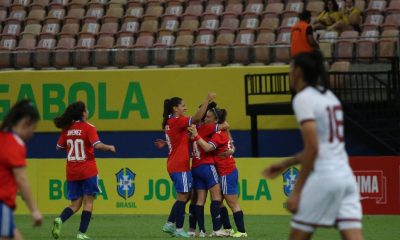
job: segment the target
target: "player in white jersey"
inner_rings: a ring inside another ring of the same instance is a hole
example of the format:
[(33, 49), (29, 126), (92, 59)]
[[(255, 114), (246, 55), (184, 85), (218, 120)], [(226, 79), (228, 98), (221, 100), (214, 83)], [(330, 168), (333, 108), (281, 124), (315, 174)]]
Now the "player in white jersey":
[(320, 226), (329, 227), (337, 227), (344, 240), (362, 240), (361, 224), (362, 212), (356, 181), (348, 161), (348, 156), (345, 150), (343, 124), (343, 114), (341, 104), (334, 94), (318, 83), (326, 81), (326, 75), (322, 55), (318, 50), (310, 53), (299, 53), (293, 60), (291, 70), (291, 88), (297, 93), (293, 100), (293, 108), (298, 122), (299, 122), (304, 144), (304, 150), (293, 157), (267, 167), (262, 174), (268, 178), (274, 178), (281, 174), (286, 168), (301, 163), (301, 170), (293, 191), (287, 201), (287, 209), (294, 214), (292, 218), (289, 240), (307, 240), (311, 238), (315, 228)]

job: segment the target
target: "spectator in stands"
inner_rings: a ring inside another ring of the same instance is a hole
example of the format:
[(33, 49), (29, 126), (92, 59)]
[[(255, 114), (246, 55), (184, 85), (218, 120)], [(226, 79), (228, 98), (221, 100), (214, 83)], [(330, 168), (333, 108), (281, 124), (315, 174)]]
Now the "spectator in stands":
[(311, 13), (308, 11), (304, 11), (299, 15), (300, 21), (300, 22), (293, 26), (291, 30), (291, 56), (293, 57), (299, 53), (304, 52), (311, 52), (314, 50), (319, 48), (318, 44), (315, 40), (313, 36), (313, 31), (311, 26), (310, 25), (311, 17)]
[(340, 20), (339, 6), (338, 5), (336, 1), (337, 0), (326, 0), (325, 3), (324, 11), (320, 13), (313, 25), (313, 30), (318, 30), (325, 29), (333, 25)]
[(332, 30), (340, 32), (348, 30), (353, 30), (360, 31), (361, 15), (361, 11), (355, 7), (355, 1), (353, 0), (346, 0), (344, 5), (340, 11), (341, 19), (337, 22), (328, 28), (328, 30)]

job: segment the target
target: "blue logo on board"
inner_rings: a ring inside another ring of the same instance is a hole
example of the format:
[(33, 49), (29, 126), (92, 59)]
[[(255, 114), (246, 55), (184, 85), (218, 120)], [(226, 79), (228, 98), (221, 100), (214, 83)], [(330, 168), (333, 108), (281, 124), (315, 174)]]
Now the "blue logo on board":
[(135, 186), (134, 182), (136, 174), (128, 168), (122, 168), (117, 174), (116, 172), (117, 184), (117, 191), (119, 195), (120, 196), (125, 199), (129, 198), (133, 196), (135, 191)]
[(289, 168), (282, 174), (283, 178), (283, 184), (284, 182), (283, 189), (286, 196), (289, 196), (290, 194), (294, 189), (295, 184), (297, 180), (299, 174), (299, 170), (297, 168), (293, 167)]

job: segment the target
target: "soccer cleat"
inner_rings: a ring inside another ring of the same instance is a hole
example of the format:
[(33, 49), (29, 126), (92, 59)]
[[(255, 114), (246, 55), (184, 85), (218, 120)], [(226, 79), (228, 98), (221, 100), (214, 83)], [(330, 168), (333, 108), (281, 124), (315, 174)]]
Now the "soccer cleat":
[(225, 233), (226, 231), (227, 236), (234, 236), (232, 235), (236, 232), (232, 229), (224, 229)]
[(189, 231), (187, 232), (190, 237), (196, 237), (196, 232), (192, 231)]
[(52, 234), (54, 238), (54, 239), (58, 239), (59, 238), (61, 233), (62, 221), (60, 217), (57, 217), (54, 221), (53, 223)]
[(85, 233), (78, 233), (77, 236), (77, 240), (89, 240), (92, 238), (88, 237)]
[(210, 235), (210, 237), (227, 237), (230, 235), (223, 230), (219, 230), (217, 231), (213, 231)]
[(175, 226), (173, 224), (169, 223), (165, 223), (163, 227), (162, 226), (162, 231), (167, 233), (171, 235), (175, 235), (174, 234), (176, 230), (175, 231)]
[(189, 238), (191, 237), (186, 231), (182, 230), (180, 231), (175, 231), (173, 235), (174, 237)]
[(235, 233), (231, 236), (235, 238), (247, 237), (247, 233), (243, 233), (238, 231), (238, 232)]
[(198, 237), (202, 238), (207, 237), (207, 234), (205, 232), (201, 231), (200, 230)]

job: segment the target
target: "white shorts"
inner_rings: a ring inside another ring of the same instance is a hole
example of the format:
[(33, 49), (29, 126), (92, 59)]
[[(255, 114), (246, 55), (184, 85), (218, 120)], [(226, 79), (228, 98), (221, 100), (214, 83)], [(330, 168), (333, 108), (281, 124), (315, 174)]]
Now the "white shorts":
[(349, 174), (343, 177), (323, 176), (311, 174), (307, 180), (301, 194), (298, 211), (293, 217), (291, 223), (291, 227), (306, 232), (313, 232), (316, 227), (336, 227), (340, 230), (351, 229), (360, 229), (362, 226), (361, 222), (362, 216), (362, 210), (359, 193), (357, 188), (357, 184), (354, 176)]

